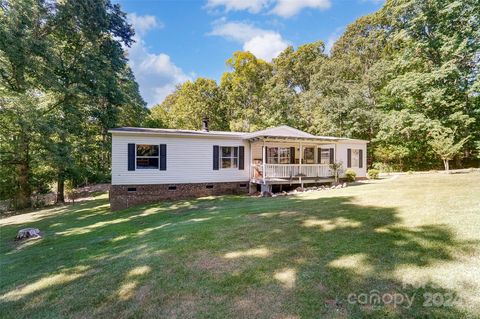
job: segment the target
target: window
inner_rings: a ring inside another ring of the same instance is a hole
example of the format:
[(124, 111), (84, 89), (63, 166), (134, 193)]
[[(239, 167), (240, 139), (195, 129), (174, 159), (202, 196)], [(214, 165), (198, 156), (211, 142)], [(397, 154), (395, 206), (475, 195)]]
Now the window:
[(136, 165), (137, 169), (159, 169), (159, 145), (143, 145), (139, 144), (141, 145), (136, 145)]
[(306, 147), (305, 149), (304, 147), (304, 152), (303, 163), (308, 164), (314, 164), (315, 162), (315, 148), (313, 147)]
[(177, 187), (173, 185), (169, 186), (168, 185), (168, 190), (171, 191), (176, 191)]
[(351, 152), (351, 161), (352, 167), (359, 167), (359, 149), (352, 149)]
[(221, 168), (224, 169), (233, 168), (237, 168), (238, 166), (238, 147), (221, 147), (220, 158), (221, 156)]
[(135, 187), (131, 187), (126, 189), (128, 190), (126, 191), (131, 192), (136, 192), (136, 188)]
[(321, 148), (320, 157), (320, 164), (330, 164), (330, 149), (326, 148)]
[(206, 185), (206, 188), (209, 189), (213, 189), (214, 187), (214, 185), (210, 184)]
[(240, 186), (238, 187), (243, 188), (247, 188), (247, 184), (246, 183), (242, 183), (238, 185)]
[(291, 157), (290, 152), (290, 148), (289, 148), (268, 147), (270, 148), (267, 148), (267, 163), (270, 164), (291, 164), (290, 159)]

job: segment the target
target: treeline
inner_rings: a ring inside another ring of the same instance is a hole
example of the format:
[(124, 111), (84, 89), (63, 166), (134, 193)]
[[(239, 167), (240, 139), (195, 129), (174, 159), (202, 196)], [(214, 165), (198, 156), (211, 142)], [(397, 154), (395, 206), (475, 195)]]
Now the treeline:
[(131, 45), (134, 32), (119, 7), (106, 0), (44, 1), (32, 0), (0, 1), (0, 199), (12, 199), (13, 208), (30, 207), (32, 194), (48, 192), (52, 185), (57, 185), (57, 201), (62, 202), (64, 198), (65, 183), (76, 185), (94, 182), (110, 181), (110, 139), (107, 132), (112, 126), (140, 126), (148, 112), (127, 62), (124, 47)]
[(449, 1), (437, 0), (418, 1), (406, 0), (387, 1), (382, 10), (351, 23), (328, 55), (321, 41), (286, 50), (271, 62), (261, 60), (247, 52), (238, 52), (226, 62), (230, 70), (223, 75), (220, 83), (202, 78), (182, 84), (161, 104), (149, 111), (138, 91), (138, 86), (128, 65), (124, 49), (131, 44), (134, 31), (127, 22), (125, 13), (108, 0), (0, 0), (0, 200), (11, 199), (14, 208), (30, 207), (32, 195), (47, 192), (56, 184), (59, 202), (63, 202), (65, 186), (77, 186), (88, 183), (110, 181), (110, 138), (107, 132), (109, 128), (121, 126), (142, 126), (199, 129), (201, 116), (209, 116), (211, 130), (251, 131), (281, 124), (286, 124), (316, 134), (343, 136), (370, 140), (368, 164), (383, 169), (435, 169), (452, 158), (456, 167), (476, 165), (480, 140), (480, 3), (476, 0)]
[(238, 52), (226, 62), (231, 71), (223, 74), (219, 84), (212, 80), (201, 78), (182, 84), (161, 104), (154, 107), (149, 118), (149, 126), (195, 129), (199, 129), (201, 116), (209, 116), (211, 129), (250, 131), (281, 124), (286, 124), (315, 134), (343, 136), (370, 140), (369, 151), (369, 164), (381, 169), (408, 170), (440, 168), (443, 159), (447, 169), (448, 161), (453, 159), (456, 167), (477, 165), (480, 134), (480, 2), (473, 0), (452, 1), (448, 0), (389, 0), (379, 12), (361, 18), (350, 25), (334, 45), (330, 55), (326, 53), (324, 43), (320, 41), (300, 46), (295, 50), (290, 46), (269, 64), (247, 52)]

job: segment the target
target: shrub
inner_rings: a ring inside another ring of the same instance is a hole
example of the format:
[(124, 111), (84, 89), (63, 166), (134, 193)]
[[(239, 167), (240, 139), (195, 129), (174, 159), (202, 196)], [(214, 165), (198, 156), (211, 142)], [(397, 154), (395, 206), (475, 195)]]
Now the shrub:
[(402, 167), (400, 165), (396, 164), (391, 164), (379, 162), (374, 162), (372, 166), (373, 168), (385, 173), (389, 173), (393, 172), (402, 171)]
[(345, 172), (345, 177), (348, 182), (354, 182), (356, 178), (356, 173), (355, 171), (351, 169), (347, 169)]
[(71, 180), (67, 180), (65, 183), (65, 193), (66, 197), (72, 201), (73, 204), (78, 196), (78, 193), (74, 187), (74, 185), (72, 181)]
[(342, 162), (337, 162), (329, 165), (330, 168), (332, 172), (336, 183), (338, 182), (338, 177), (342, 167)]
[(369, 179), (378, 179), (379, 177), (379, 170), (375, 169), (369, 169), (367, 173)]

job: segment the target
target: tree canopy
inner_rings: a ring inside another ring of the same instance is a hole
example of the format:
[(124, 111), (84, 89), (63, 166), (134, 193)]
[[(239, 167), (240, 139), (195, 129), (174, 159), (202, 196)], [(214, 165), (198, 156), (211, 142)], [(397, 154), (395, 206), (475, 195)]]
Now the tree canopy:
[(127, 66), (123, 46), (131, 45), (134, 32), (119, 7), (107, 0), (95, 1), (86, 0), (57, 2), (28, 0), (0, 1), (0, 112), (1, 131), (0, 149), (1, 159), (0, 180), (1, 198), (13, 198), (13, 205), (18, 208), (29, 206), (32, 194), (48, 190), (53, 182), (58, 186), (58, 202), (64, 201), (64, 182), (68, 179), (78, 184), (89, 182), (108, 181), (110, 150), (108, 129), (124, 123), (140, 126), (147, 112), (131, 70)]
[[(371, 141), (368, 154), (369, 164), (390, 169), (430, 169), (442, 165), (437, 151), (432, 145), (432, 131), (440, 129), (455, 132), (453, 145), (459, 145), (459, 151), (455, 152), (456, 166), (473, 164), (476, 146), (480, 138), (480, 2), (473, 0), (459, 1), (430, 0), (426, 1), (408, 0), (388, 0), (381, 10), (360, 18), (348, 26), (342, 36), (335, 42), (331, 51), (327, 53), (322, 41), (287, 48), (270, 62), (260, 60), (248, 52), (237, 52), (226, 62), (230, 70), (223, 75), (219, 85), (211, 85), (211, 94), (217, 97), (216, 104), (219, 110), (214, 119), (215, 123), (228, 123), (229, 130), (250, 131), (280, 124), (287, 124), (311, 133), (366, 139)], [(152, 116), (162, 125), (190, 128), (193, 121), (198, 121), (198, 115), (189, 111), (196, 103), (187, 102), (190, 92), (182, 85), (161, 104), (152, 108)], [(183, 119), (175, 122), (162, 120), (167, 117)]]

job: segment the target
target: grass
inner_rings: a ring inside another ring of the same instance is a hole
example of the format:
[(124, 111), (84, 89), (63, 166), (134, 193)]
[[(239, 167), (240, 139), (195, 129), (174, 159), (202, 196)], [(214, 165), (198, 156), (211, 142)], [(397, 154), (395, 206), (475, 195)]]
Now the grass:
[[(190, 318), (333, 318), (356, 317), (375, 318), (428, 317), (447, 318), (480, 317), (480, 173), (454, 174), (408, 175), (340, 189), (276, 198), (257, 198), (229, 196), (148, 205), (110, 213), (106, 194), (72, 206), (58, 207), (0, 219), (0, 317), (5, 318), (86, 318), (95, 317), (112, 318), (167, 317)], [(43, 239), (18, 243), (12, 240), (19, 228), (38, 227), (45, 233)], [(351, 303), (363, 294), (383, 296), (386, 302)], [(389, 303), (388, 295), (413, 297), (412, 305)], [(437, 298), (428, 307), (429, 297)], [(453, 303), (446, 302), (455, 297)]]

